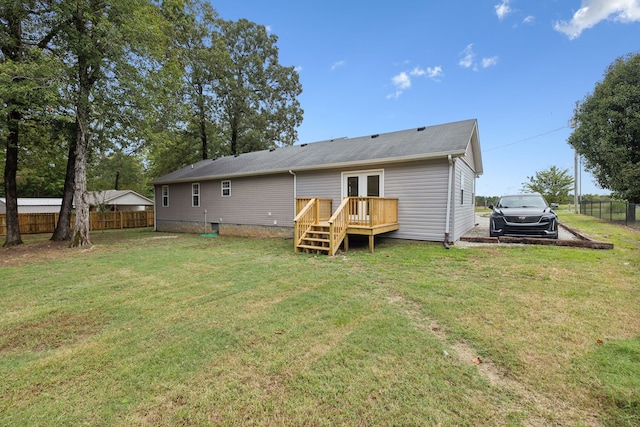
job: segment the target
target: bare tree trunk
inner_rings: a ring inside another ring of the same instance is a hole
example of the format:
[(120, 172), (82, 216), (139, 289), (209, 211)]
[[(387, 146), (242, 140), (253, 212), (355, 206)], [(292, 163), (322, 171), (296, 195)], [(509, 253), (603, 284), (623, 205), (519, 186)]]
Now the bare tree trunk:
[(232, 120), (231, 127), (231, 154), (234, 155), (238, 154), (237, 142), (238, 136), (238, 122), (237, 117), (238, 116), (234, 115)]
[(8, 126), (9, 130), (6, 143), (6, 158), (4, 174), (4, 182), (6, 201), (6, 239), (3, 246), (10, 246), (22, 244), (19, 222), (17, 198), (17, 189), (16, 178), (18, 162), (19, 125), (21, 118), (21, 114), (17, 111), (11, 111), (8, 115)]
[(208, 158), (208, 144), (206, 130), (206, 115), (204, 97), (204, 91), (202, 83), (198, 83), (198, 112), (200, 132), (200, 137), (202, 145), (202, 159), (205, 160)]
[(89, 73), (89, 68), (87, 64), (86, 58), (79, 57), (79, 89), (78, 100), (76, 108), (77, 134), (74, 185), (74, 201), (76, 214), (75, 218), (73, 236), (71, 242), (71, 247), (79, 247), (91, 245), (90, 238), (90, 227), (89, 208), (86, 185), (86, 170), (88, 143), (89, 103), (89, 90), (91, 83), (88, 77)]
[[(17, 184), (16, 180), (18, 165), (19, 132), (22, 115), (19, 109), (21, 107), (15, 98), (3, 100), (8, 108), (7, 121), (8, 132), (6, 142), (6, 151), (5, 168), (3, 173), (6, 202), (6, 239), (3, 246), (10, 246), (22, 244), (19, 222), (17, 198)], [(20, 62), (23, 56), (22, 21), (13, 13), (14, 9), (10, 7), (5, 10), (8, 27), (2, 32), (8, 37), (2, 45), (2, 52), (4, 56), (15, 62)]]
[(62, 203), (57, 225), (51, 238), (52, 241), (70, 241), (72, 236), (71, 227), (71, 218), (73, 203), (75, 180), (75, 173), (77, 129), (78, 127), (76, 122), (74, 135), (70, 135), (71, 139), (69, 150), (64, 186)]

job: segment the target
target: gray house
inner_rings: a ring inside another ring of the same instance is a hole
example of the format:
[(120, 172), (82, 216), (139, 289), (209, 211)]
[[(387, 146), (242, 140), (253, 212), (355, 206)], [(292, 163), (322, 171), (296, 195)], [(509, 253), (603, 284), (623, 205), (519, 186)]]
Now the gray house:
[(475, 180), (483, 171), (478, 132), (477, 119), (354, 138), (341, 138), (201, 161), (154, 180), (156, 231), (204, 233), (214, 231), (228, 235), (293, 236), (296, 250), (321, 250), (332, 254), (343, 241), (347, 249), (349, 234), (369, 235), (371, 251), (375, 234), (391, 238), (453, 243), (474, 226)]

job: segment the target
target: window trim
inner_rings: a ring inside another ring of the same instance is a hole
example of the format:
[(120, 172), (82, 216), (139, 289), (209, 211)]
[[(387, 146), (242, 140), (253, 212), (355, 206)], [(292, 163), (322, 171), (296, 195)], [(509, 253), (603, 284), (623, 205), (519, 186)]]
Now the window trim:
[(168, 207), (169, 205), (169, 186), (167, 185), (163, 185), (161, 190), (162, 202), (162, 207)]
[(465, 179), (465, 175), (463, 170), (461, 170), (460, 173), (460, 197), (461, 195), (460, 205), (464, 205), (464, 195)]
[(384, 169), (370, 169), (368, 170), (363, 170), (347, 171), (341, 172), (341, 178), (342, 184), (341, 193), (342, 199), (348, 197), (348, 178), (356, 176), (360, 179), (366, 180), (369, 175), (379, 175), (379, 197), (384, 197)]
[[(231, 197), (231, 180), (222, 180), (221, 183), (221, 197)], [(225, 189), (228, 193), (229, 194), (225, 194)], [(226, 183), (226, 187), (225, 185)]]
[(200, 183), (192, 183), (192, 207), (200, 207)]

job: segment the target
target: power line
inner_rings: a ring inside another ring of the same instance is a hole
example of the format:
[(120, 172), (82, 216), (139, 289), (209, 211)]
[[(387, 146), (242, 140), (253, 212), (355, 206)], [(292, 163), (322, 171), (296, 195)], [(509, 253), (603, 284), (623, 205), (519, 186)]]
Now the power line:
[(568, 126), (562, 126), (564, 127), (557, 128), (543, 133), (526, 138), (510, 143), (500, 146), (481, 150), (484, 152), (490, 151), (502, 148), (520, 143), (533, 139), (546, 135), (557, 132), (564, 129), (568, 128)]

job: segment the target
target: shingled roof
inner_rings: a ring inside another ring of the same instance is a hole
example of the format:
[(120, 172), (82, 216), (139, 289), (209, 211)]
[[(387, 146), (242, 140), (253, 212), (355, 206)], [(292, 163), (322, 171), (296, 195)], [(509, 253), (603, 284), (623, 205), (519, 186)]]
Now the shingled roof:
[(199, 180), (224, 179), (236, 177), (262, 175), (296, 171), (312, 170), (346, 166), (359, 166), (368, 164), (420, 160), (464, 155), (469, 144), (473, 144), (476, 167), (476, 173), (482, 174), (482, 164), (477, 133), (477, 120), (471, 119), (463, 121), (354, 138), (341, 138), (268, 150), (246, 153), (235, 156), (227, 156), (215, 159), (204, 160), (156, 179), (151, 184), (166, 184)]
[(153, 206), (153, 201), (148, 198), (141, 195), (132, 190), (104, 190), (95, 192), (89, 191), (88, 194), (88, 201), (91, 206), (106, 205), (137, 206)]

